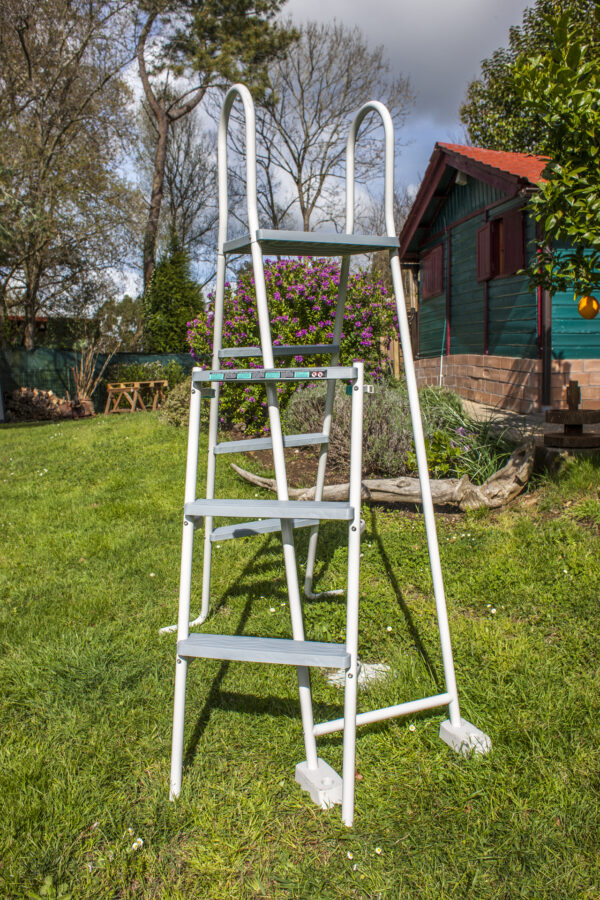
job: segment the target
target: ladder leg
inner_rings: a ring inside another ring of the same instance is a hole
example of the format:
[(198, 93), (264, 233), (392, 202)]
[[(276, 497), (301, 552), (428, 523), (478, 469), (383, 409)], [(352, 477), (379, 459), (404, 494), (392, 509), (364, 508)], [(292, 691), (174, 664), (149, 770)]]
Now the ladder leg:
[(349, 827), (353, 824), (354, 808), (356, 729), (356, 719), (358, 680), (358, 628), (359, 606), (360, 549), (361, 531), (360, 525), (361, 503), (362, 435), (364, 380), (363, 363), (354, 362), (359, 375), (352, 389), (351, 459), (350, 474), (350, 503), (354, 510), (354, 518), (349, 529), (346, 637), (346, 648), (350, 656), (350, 668), (346, 671), (344, 702), (343, 775), (342, 798), (342, 821)]
[[(312, 589), (318, 541), (319, 524), (310, 529), (304, 588), (304, 593), (307, 598), (314, 599), (321, 597), (343, 595), (343, 590), (327, 591), (315, 594)], [(333, 344), (340, 345), (345, 307), (350, 259), (346, 256), (342, 260), (334, 325)], [(315, 501), (322, 501), (328, 454), (328, 443), (321, 445), (318, 466), (315, 490)], [(332, 417), (335, 395), (336, 382), (332, 381), (327, 384), (323, 429), (323, 433), (329, 436), (331, 432)], [(339, 352), (331, 355), (331, 365), (339, 365)]]
[(170, 787), (169, 799), (173, 801), (179, 796), (181, 788), (182, 778), (184, 735), (185, 704), (186, 684), (188, 661), (178, 656), (176, 663), (172, 745)]
[(402, 282), (399, 256), (397, 251), (391, 251), (390, 261), (407, 387), (422, 498), (423, 510), (440, 637), (444, 671), (447, 691), (452, 697), (449, 706), (450, 718), (453, 726), (460, 725), (460, 714), (450, 635), (442, 573), (433, 507), (417, 386)]
[[(176, 664), (171, 767), (170, 797), (172, 801), (179, 795), (181, 787), (183, 754), (186, 682), (188, 662), (177, 655)], [(184, 515), (180, 573), (179, 606), (177, 633), (178, 642), (189, 637), (189, 625), (193, 550), (194, 540), (194, 522)], [(185, 502), (190, 502), (195, 499), (197, 475), (197, 471), (201, 394), (197, 388), (192, 387), (190, 408), (186, 470)]]

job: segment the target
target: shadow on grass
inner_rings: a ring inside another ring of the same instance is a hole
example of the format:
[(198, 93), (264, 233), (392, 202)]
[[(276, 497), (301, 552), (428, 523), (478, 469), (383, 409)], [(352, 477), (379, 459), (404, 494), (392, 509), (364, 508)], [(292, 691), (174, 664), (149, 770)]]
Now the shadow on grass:
[(409, 633), (414, 644), (423, 661), (427, 671), (432, 678), (438, 691), (442, 691), (442, 684), (435, 666), (429, 654), (413, 617), (404, 597), (377, 527), (376, 510), (371, 506), (370, 513), (370, 528), (373, 538), (377, 545), (382, 563), (399, 606), (405, 619)]
[[(222, 691), (222, 685), (229, 669), (230, 661), (223, 661), (213, 680), (203, 707), (196, 721), (184, 758), (184, 768), (188, 768), (194, 760), (199, 743), (208, 725), (213, 708), (270, 715), (277, 717), (300, 718), (299, 703), (275, 696), (260, 696)], [(258, 582), (254, 580), (248, 585), (244, 587), (244, 581), (249, 574), (256, 575), (263, 567), (272, 571), (272, 562), (266, 563), (265, 556), (271, 556), (274, 549), (281, 549), (281, 543), (272, 537), (249, 561), (233, 584), (227, 590), (213, 611), (217, 610), (225, 604), (228, 596), (246, 591), (248, 594), (234, 635), (242, 635), (250, 616), (254, 599), (273, 589), (273, 580)], [(321, 716), (332, 715), (339, 716), (339, 707), (320, 703), (316, 708)], [(280, 559), (283, 568), (283, 557), (281, 552)], [(285, 576), (282, 586), (285, 591)]]
[[(222, 709), (295, 718), (300, 716), (298, 705), (284, 697), (251, 695), (222, 690), (222, 686), (229, 669), (230, 661), (223, 661), (213, 680), (203, 707), (196, 721), (184, 758), (184, 767), (188, 768), (194, 760), (199, 743), (208, 725), (212, 709)], [(244, 583), (248, 576), (256, 577), (264, 567), (271, 572), (273, 568), (272, 560), (266, 561), (276, 549), (281, 551), (281, 544), (274, 536), (249, 561), (215, 607), (215, 611), (222, 607), (230, 595), (246, 592), (247, 596), (235, 633), (239, 635), (243, 634), (251, 613), (254, 599), (273, 590), (273, 580), (258, 582), (254, 579), (248, 584)], [(370, 530), (377, 545), (384, 569), (406, 622), (410, 636), (422, 660), (438, 691), (442, 690), (441, 680), (403, 594), (378, 529), (375, 509), (370, 509)], [(336, 534), (333, 540), (320, 543), (320, 549), (326, 553), (320, 553), (321, 572), (325, 571), (338, 543)], [(339, 706), (320, 703), (314, 705), (319, 720), (340, 716)], [(301, 539), (296, 545), (301, 554), (306, 542)], [(285, 577), (280, 585), (285, 591)]]

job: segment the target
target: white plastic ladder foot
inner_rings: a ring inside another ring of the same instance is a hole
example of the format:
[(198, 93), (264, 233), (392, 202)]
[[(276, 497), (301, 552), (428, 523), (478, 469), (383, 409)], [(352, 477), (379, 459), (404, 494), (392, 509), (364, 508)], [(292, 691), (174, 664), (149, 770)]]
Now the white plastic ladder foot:
[(480, 754), (487, 754), (491, 749), (492, 746), (490, 737), (471, 723), (461, 718), (459, 726), (453, 726), (450, 720), (445, 720), (440, 726), (439, 737), (455, 751), (463, 755), (467, 756), (473, 753)]
[(317, 758), (317, 769), (310, 769), (306, 761), (298, 764), (295, 771), (295, 780), (310, 796), (314, 803), (324, 809), (328, 809), (337, 804), (342, 804), (342, 778), (333, 768), (322, 759)]

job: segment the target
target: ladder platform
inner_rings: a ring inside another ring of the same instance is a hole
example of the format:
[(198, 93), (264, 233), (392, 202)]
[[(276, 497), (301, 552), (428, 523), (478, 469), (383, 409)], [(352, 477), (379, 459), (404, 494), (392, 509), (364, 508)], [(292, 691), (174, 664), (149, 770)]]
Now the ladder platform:
[(194, 384), (220, 382), (224, 383), (241, 382), (246, 384), (250, 382), (291, 381), (296, 383), (310, 381), (344, 380), (351, 381), (356, 379), (357, 371), (355, 367), (343, 367), (339, 366), (327, 367), (309, 366), (305, 368), (276, 368), (270, 369), (258, 368), (244, 369), (206, 370), (195, 367), (192, 371), (192, 380)]
[[(215, 455), (273, 449), (273, 442), (271, 437), (266, 438), (254, 438), (225, 442), (221, 442), (216, 444), (213, 451)], [(318, 445), (328, 443), (329, 437), (323, 433), (307, 433), (296, 435), (283, 435), (283, 446), (287, 448)]]
[[(281, 520), (272, 518), (233, 524), (216, 528), (211, 531), (210, 536), (211, 542), (221, 541), (251, 536), (259, 534), (273, 533), (281, 531)], [(292, 519), (292, 526), (294, 529), (315, 526), (315, 519)]]
[[(328, 354), (338, 353), (340, 349), (340, 345), (336, 344), (316, 344), (312, 345), (272, 345), (273, 354), (275, 358), (280, 357), (286, 357), (298, 355), (305, 356), (309, 355)], [(237, 347), (223, 348), (217, 352), (219, 359), (228, 358), (262, 358), (262, 351), (260, 347), (251, 346), (249, 347)]]
[(314, 520), (332, 520), (351, 521), (354, 517), (354, 510), (348, 502), (273, 500), (253, 499), (198, 499), (184, 505), (184, 515), (190, 518), (211, 516), (216, 517), (247, 518), (250, 514), (260, 518), (290, 519), (303, 518)]
[[(256, 239), (264, 253), (277, 255), (296, 256), (331, 256), (358, 255), (380, 250), (390, 250), (399, 249), (398, 237), (345, 234), (334, 232), (311, 232), (276, 230), (259, 228), (256, 232)], [(251, 235), (247, 234), (226, 242), (223, 248), (224, 254), (251, 252)]]
[(191, 634), (188, 638), (178, 642), (177, 651), (179, 656), (185, 658), (209, 658), (227, 660), (345, 669), (350, 666), (350, 656), (345, 646), (332, 643), (246, 636), (210, 634)]

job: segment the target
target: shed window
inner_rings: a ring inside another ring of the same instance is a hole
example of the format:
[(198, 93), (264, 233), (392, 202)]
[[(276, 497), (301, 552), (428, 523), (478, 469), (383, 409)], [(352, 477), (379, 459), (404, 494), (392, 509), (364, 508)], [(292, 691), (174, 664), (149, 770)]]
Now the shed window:
[(525, 266), (525, 259), (523, 214), (521, 208), (510, 211), (486, 224), (478, 230), (476, 250), (477, 260), (477, 280), (481, 282), (499, 276), (513, 275)]
[(443, 289), (443, 245), (440, 244), (424, 256), (422, 260), (422, 291), (423, 299), (429, 299), (442, 293)]

